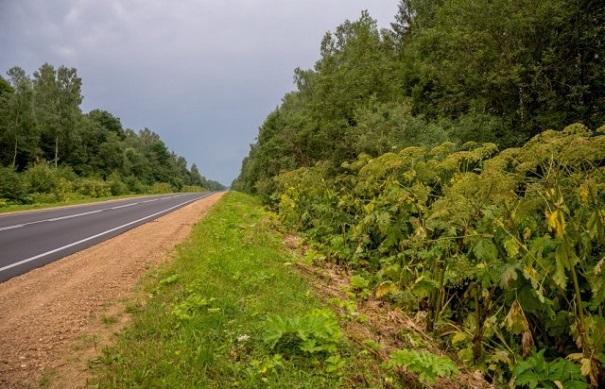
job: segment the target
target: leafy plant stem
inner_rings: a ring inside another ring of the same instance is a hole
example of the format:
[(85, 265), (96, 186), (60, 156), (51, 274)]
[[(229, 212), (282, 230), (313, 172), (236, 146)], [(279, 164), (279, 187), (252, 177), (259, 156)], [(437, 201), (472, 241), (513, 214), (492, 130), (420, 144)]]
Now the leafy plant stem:
[(476, 319), (476, 329), (475, 334), (473, 338), (473, 358), (475, 363), (477, 362), (480, 356), (482, 351), (482, 347), (481, 343), (482, 339), (483, 331), (482, 311), (479, 299), (479, 288), (476, 282), (473, 284), (474, 292), (475, 311)]
[(485, 326), (484, 325), (486, 319), (491, 309), (491, 301), (496, 289), (496, 285), (493, 285), (490, 289), (487, 298), (484, 298), (482, 304), (479, 297), (480, 291), (479, 284), (475, 282), (473, 286), (475, 292), (474, 297), (476, 309), (475, 312), (477, 323), (477, 328), (473, 340), (473, 359), (476, 364), (482, 355), (482, 343)]
[[(575, 294), (578, 328), (578, 332), (581, 338), (582, 342), (582, 350), (584, 357), (588, 358), (591, 353), (586, 335), (585, 326), (585, 319), (579, 284), (577, 274), (575, 270), (575, 266), (572, 265), (570, 260), (569, 265), (570, 271), (574, 288), (574, 294)], [(565, 247), (567, 254), (567, 258), (570, 258), (569, 247), (567, 243)]]
[(434, 328), (434, 324), (439, 320), (441, 309), (443, 289), (444, 275), (445, 270), (443, 265), (443, 261), (439, 258), (436, 262), (436, 268), (438, 287), (431, 294), (431, 302), (429, 306), (429, 314), (427, 322), (427, 332), (433, 332)]

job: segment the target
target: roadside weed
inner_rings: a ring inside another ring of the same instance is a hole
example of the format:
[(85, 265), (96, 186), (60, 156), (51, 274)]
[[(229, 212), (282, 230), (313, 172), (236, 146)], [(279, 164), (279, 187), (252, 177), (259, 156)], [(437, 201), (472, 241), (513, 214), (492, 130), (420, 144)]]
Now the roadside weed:
[(283, 248), (281, 239), (272, 226), (273, 216), (261, 208), (254, 198), (231, 191), (194, 229), (189, 240), (180, 246), (176, 260), (146, 278), (148, 301), (139, 309), (130, 309), (134, 320), (119, 336), (118, 343), (104, 351), (95, 384), (100, 388), (128, 387), (133, 388), (255, 388), (262, 387), (285, 388), (328, 388), (347, 387), (347, 373), (359, 371), (350, 355), (355, 355), (339, 327), (336, 316), (320, 304), (303, 280), (290, 265), (293, 259)]

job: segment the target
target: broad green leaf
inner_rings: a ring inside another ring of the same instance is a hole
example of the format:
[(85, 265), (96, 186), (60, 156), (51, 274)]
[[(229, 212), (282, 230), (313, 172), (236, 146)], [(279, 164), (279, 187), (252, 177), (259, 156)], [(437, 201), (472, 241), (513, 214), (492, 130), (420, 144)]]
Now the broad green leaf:
[(467, 341), (469, 338), (469, 336), (464, 332), (457, 332), (453, 335), (455, 336), (452, 336), (451, 341), (454, 346), (459, 343)]
[(413, 286), (413, 291), (420, 297), (429, 297), (430, 293), (440, 287), (439, 283), (435, 280), (423, 275), (419, 277), (416, 281)]
[(491, 261), (497, 258), (498, 254), (498, 251), (496, 246), (491, 239), (487, 239), (481, 238), (475, 244), (472, 249), (473, 252), (478, 259), (484, 261)]
[(569, 243), (568, 239), (564, 239), (561, 243), (557, 248), (555, 252), (555, 259), (558, 265), (559, 263), (566, 269), (570, 269), (576, 266), (579, 260), (579, 259), (573, 247)]
[(446, 356), (439, 356), (429, 352), (403, 349), (404, 350), (397, 350), (391, 353), (389, 362), (386, 365), (390, 367), (406, 367), (409, 371), (419, 373), (419, 381), (431, 384), (435, 383), (437, 377), (447, 377), (454, 373), (460, 373), (453, 360)]
[(340, 369), (346, 365), (346, 360), (342, 359), (337, 353), (336, 355), (332, 355), (325, 360), (326, 366), (326, 372), (330, 373), (336, 371)]
[(591, 309), (596, 310), (605, 300), (605, 272), (603, 272), (603, 267), (605, 263), (605, 256), (596, 264), (592, 271), (587, 274), (586, 277), (589, 283), (591, 289), (592, 297), (590, 303)]
[(592, 212), (587, 225), (588, 230), (592, 239), (601, 239), (601, 240), (605, 239), (605, 209), (597, 209)]
[(562, 289), (565, 290), (567, 283), (567, 277), (565, 271), (565, 266), (562, 261), (557, 259), (555, 262), (555, 271), (552, 276), (553, 280), (557, 286), (558, 286)]

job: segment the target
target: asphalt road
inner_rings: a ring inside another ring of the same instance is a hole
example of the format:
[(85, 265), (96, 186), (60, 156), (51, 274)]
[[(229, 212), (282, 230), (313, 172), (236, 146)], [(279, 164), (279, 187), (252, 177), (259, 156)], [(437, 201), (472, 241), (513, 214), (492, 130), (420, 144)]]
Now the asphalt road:
[(90, 204), (80, 206), (57, 208), (35, 211), (0, 215), (0, 282), (29, 271), (118, 235), (130, 229), (155, 219), (176, 209), (209, 195), (209, 193), (190, 193), (188, 194), (164, 195), (149, 197), (144, 197)]

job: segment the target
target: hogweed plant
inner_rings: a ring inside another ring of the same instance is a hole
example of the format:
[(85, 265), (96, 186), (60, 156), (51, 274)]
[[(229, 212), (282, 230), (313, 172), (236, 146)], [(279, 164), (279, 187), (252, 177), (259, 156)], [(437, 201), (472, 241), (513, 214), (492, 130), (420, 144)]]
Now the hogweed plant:
[(509, 381), (514, 367), (535, 350), (540, 350), (547, 362), (574, 355), (570, 362), (581, 366), (582, 375), (591, 386), (598, 386), (605, 346), (605, 126), (594, 132), (578, 123), (559, 131), (544, 131), (520, 147), (499, 151), (495, 145), (469, 142), (460, 148), (449, 142), (433, 148), (414, 147), (372, 158), (362, 153), (356, 160), (342, 164), (339, 174), (330, 176), (326, 166), (320, 165), (284, 173), (276, 178), (279, 214), (285, 224), (307, 233), (314, 246), (325, 258), (351, 267), (368, 282), (376, 297), (389, 301), (411, 312), (423, 312), (427, 331), (450, 338), (462, 361), (481, 369), (495, 381), (503, 384)]

